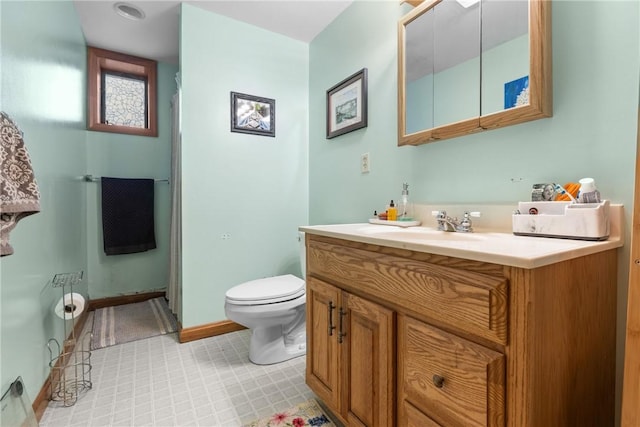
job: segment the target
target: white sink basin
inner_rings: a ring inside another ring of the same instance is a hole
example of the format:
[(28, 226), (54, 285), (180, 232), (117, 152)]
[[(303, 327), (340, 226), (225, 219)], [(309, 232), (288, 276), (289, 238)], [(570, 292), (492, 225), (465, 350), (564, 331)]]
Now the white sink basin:
[(376, 238), (408, 240), (433, 241), (474, 241), (484, 239), (480, 233), (447, 232), (438, 230), (434, 228), (424, 227), (409, 227), (405, 228), (392, 226), (381, 226), (369, 225), (357, 230), (363, 234)]

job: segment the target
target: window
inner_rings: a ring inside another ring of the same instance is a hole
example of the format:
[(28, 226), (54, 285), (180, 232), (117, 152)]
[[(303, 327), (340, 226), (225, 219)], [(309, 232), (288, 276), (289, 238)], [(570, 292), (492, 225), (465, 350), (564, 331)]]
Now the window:
[(88, 98), (89, 109), (88, 126), (89, 130), (149, 136), (157, 136), (156, 61), (144, 59), (97, 48), (88, 47)]

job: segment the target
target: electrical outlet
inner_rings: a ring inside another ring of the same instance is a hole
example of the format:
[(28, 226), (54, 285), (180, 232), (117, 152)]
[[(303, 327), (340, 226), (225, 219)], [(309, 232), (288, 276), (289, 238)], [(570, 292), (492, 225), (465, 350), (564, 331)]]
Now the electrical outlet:
[(369, 153), (365, 153), (361, 155), (361, 164), (360, 162), (361, 168), (361, 173), (369, 173), (370, 171), (370, 158)]
[(229, 240), (231, 238), (231, 234), (229, 233), (225, 233), (221, 234), (221, 239), (224, 240)]

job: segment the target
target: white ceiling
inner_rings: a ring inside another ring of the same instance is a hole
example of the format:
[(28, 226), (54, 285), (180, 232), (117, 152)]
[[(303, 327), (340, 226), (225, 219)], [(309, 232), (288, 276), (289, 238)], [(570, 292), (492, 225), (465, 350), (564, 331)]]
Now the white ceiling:
[[(178, 64), (179, 19), (180, 1), (170, 0), (163, 1), (141, 0), (134, 1), (120, 0), (138, 7), (144, 11), (146, 18), (140, 21), (133, 21), (117, 14), (113, 6), (119, 1), (91, 0), (74, 0), (75, 5), (86, 41), (88, 45), (173, 64)], [(263, 28), (308, 43), (351, 4), (353, 0), (216, 0), (212, 1), (197, 0), (184, 2), (200, 8)]]

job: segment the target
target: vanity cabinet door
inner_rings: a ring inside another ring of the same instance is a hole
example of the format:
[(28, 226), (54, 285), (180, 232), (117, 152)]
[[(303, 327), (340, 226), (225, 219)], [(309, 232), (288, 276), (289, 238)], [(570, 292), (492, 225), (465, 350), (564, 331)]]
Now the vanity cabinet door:
[(338, 308), (341, 302), (339, 289), (326, 283), (308, 276), (307, 278), (306, 303), (307, 346), (306, 381), (309, 386), (327, 406), (335, 412), (339, 413), (340, 392), (339, 381), (339, 359), (337, 335)]
[(307, 277), (307, 355), (306, 382), (324, 403), (348, 426), (390, 427), (394, 425), (395, 345), (394, 335), (395, 327), (395, 313), (387, 308), (344, 291), (330, 284), (312, 277)]
[(416, 415), (407, 412), (407, 407), (411, 405), (423, 412), (426, 417), (446, 426), (505, 426), (505, 356), (502, 354), (407, 316), (399, 316), (398, 348), (399, 360), (399, 401), (401, 425), (408, 425), (408, 419), (416, 419)]
[(343, 292), (343, 306), (340, 310), (338, 341), (342, 335), (341, 350), (342, 359), (343, 397), (343, 413), (349, 426), (386, 426), (390, 427), (394, 425), (394, 387), (395, 345), (394, 341), (395, 313), (377, 304), (354, 295)]

